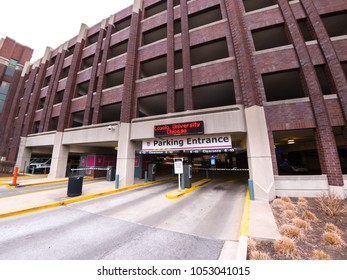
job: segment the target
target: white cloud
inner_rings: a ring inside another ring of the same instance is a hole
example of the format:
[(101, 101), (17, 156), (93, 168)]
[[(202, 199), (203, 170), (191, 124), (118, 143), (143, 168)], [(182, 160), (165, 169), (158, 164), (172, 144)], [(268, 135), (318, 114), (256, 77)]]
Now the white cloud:
[(43, 56), (47, 46), (55, 48), (79, 34), (81, 24), (84, 23), (91, 27), (104, 19), (133, 4), (133, 0), (102, 0), (98, 1), (92, 0), (61, 0), (54, 2), (49, 2), (38, 0), (14, 0), (10, 1), (5, 1), (1, 4), (0, 29), (0, 38), (10, 37), (19, 43), (35, 49), (31, 61), (35, 61)]

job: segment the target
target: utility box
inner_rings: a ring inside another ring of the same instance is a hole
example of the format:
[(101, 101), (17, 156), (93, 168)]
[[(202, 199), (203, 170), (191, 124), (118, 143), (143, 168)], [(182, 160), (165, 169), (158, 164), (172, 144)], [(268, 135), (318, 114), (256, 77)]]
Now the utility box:
[(155, 177), (156, 173), (156, 164), (148, 164), (148, 181), (153, 181), (157, 180), (155, 179), (156, 175)]
[(183, 187), (184, 189), (189, 188), (191, 188), (192, 184), (192, 165), (188, 164), (184, 164), (183, 167)]
[(68, 181), (68, 185), (67, 196), (69, 197), (73, 197), (78, 196), (82, 194), (83, 178), (83, 176), (75, 176), (73, 177), (69, 177)]
[(113, 166), (107, 166), (107, 170), (106, 179), (108, 181), (115, 181), (115, 167)]

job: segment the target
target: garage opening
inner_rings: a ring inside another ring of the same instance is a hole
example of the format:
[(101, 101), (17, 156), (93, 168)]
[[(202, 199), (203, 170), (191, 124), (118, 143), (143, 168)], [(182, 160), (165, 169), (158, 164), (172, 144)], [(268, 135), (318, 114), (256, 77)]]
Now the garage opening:
[[(230, 134), (206, 135), (204, 134), (200, 135), (196, 134), (194, 135), (189, 135), (173, 137), (159, 137), (152, 139), (142, 141), (142, 150), (137, 150), (135, 161), (135, 177), (143, 179), (152, 172), (153, 164), (155, 167), (155, 176), (159, 178), (175, 176), (175, 161), (182, 161), (184, 165), (189, 165), (191, 169), (191, 178), (196, 180), (206, 178), (217, 178), (221, 176), (233, 178), (236, 173), (248, 177), (248, 163), (247, 152), (245, 147), (244, 134), (230, 136)], [(189, 122), (189, 124), (195, 124), (200, 122)], [(175, 125), (171, 123), (169, 126)]]
[(267, 101), (276, 101), (290, 99), (300, 98), (305, 97), (305, 93), (301, 82), (300, 73), (299, 69), (295, 69), (291, 70), (285, 71), (263, 74), (262, 77), (263, 81), (265, 90), (266, 98)]
[(303, 129), (299, 130), (277, 131), (273, 132), (277, 162), (279, 173), (279, 175), (315, 175), (322, 174), (315, 135), (314, 129)]
[(347, 174), (347, 137), (344, 136), (344, 132), (343, 130), (347, 128), (341, 127), (334, 127), (333, 130), (338, 151), (339, 158), (342, 171), (343, 174)]

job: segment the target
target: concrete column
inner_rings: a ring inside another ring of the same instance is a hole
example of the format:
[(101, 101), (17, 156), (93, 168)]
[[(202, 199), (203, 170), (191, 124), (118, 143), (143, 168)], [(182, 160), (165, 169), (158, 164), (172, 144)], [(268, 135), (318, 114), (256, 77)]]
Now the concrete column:
[(247, 149), (249, 169), (250, 178), (253, 180), (255, 199), (271, 201), (275, 198), (275, 187), (270, 146), (264, 108), (259, 106), (253, 106), (245, 109), (245, 116), (247, 128)]
[(131, 125), (130, 123), (121, 123), (119, 129), (119, 138), (117, 158), (116, 174), (119, 175), (119, 186), (121, 187), (134, 184), (134, 175), (135, 167), (134, 169), (135, 153), (135, 143), (130, 141)]
[(53, 150), (52, 156), (52, 160), (51, 164), (50, 173), (48, 174), (48, 178), (53, 178), (51, 179), (60, 178), (64, 178), (66, 174), (66, 170), (68, 158), (69, 150), (69, 146), (63, 145), (62, 144), (63, 137), (64, 133), (62, 132), (57, 132), (55, 135)]
[(24, 173), (26, 168), (27, 167), (29, 166), (31, 157), (31, 149), (26, 147), (26, 142), (27, 138), (25, 137), (21, 137), (20, 140), (19, 148), (17, 157), (16, 164), (18, 167), (19, 173)]

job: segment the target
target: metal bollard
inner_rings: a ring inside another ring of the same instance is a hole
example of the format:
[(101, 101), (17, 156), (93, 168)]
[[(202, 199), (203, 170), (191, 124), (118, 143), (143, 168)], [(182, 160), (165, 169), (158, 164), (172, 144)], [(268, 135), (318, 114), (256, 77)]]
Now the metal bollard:
[(119, 174), (116, 174), (115, 181), (115, 189), (118, 189), (119, 187)]
[(250, 192), (250, 200), (254, 200), (254, 192), (253, 181), (252, 179), (248, 179), (248, 184)]
[(181, 184), (181, 190), (185, 190), (185, 185), (184, 174), (182, 174), (181, 179), (182, 183)]
[(206, 169), (206, 179), (208, 179), (208, 169)]
[(148, 173), (149, 172), (145, 171), (144, 178), (145, 182), (148, 182)]

